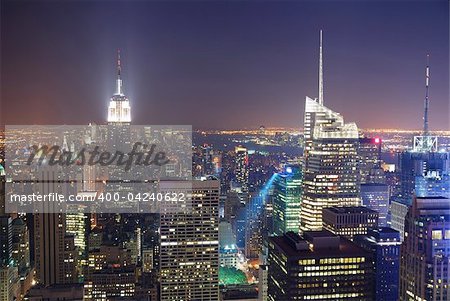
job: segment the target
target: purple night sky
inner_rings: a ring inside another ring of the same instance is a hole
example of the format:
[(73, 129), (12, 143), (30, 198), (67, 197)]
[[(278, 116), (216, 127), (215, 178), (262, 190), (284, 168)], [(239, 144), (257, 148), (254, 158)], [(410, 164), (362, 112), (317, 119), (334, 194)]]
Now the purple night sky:
[(431, 54), (430, 129), (449, 129), (449, 1), (211, 1), (63, 1), (18, 1), (6, 0), (1, 2), (1, 118), (3, 124), (85, 124), (89, 122), (105, 123), (108, 101), (114, 91), (116, 49), (121, 48), (125, 94), (131, 99), (133, 124), (189, 124), (202, 129), (220, 128), (233, 129), (264, 126), (302, 127), (305, 96), (317, 97), (318, 47), (319, 29), (324, 29), (324, 52), (325, 104), (362, 128), (372, 127), (418, 129), (422, 126), (426, 55)]

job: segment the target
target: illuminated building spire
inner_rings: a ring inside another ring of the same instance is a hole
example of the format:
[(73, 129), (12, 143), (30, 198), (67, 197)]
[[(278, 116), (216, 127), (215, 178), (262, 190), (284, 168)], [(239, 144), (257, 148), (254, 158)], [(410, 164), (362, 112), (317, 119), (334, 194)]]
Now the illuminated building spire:
[(117, 72), (116, 87), (116, 91), (115, 95), (123, 95), (122, 91), (122, 87), (121, 70), (121, 66), (120, 53), (120, 49), (118, 49), (117, 52)]
[(320, 37), (319, 56), (319, 104), (322, 105), (323, 105), (323, 99), (324, 101), (323, 94), (323, 63), (322, 44), (322, 37), (323, 33), (321, 29), (320, 31)]
[(429, 53), (427, 56), (426, 76), (426, 83), (425, 81), (426, 87), (426, 93), (424, 103), (424, 115), (423, 119), (424, 123), (423, 128), (423, 136), (425, 136), (425, 137), (429, 135), (428, 116), (429, 104), (429, 82), (430, 78), (429, 59)]
[(117, 52), (117, 72), (116, 87), (116, 91), (112, 97), (111, 97), (108, 109), (108, 120), (107, 118), (109, 124), (130, 124), (131, 120), (131, 116), (130, 112), (131, 110), (130, 103), (127, 97), (124, 95), (122, 87), (121, 68), (121, 64), (120, 49)]

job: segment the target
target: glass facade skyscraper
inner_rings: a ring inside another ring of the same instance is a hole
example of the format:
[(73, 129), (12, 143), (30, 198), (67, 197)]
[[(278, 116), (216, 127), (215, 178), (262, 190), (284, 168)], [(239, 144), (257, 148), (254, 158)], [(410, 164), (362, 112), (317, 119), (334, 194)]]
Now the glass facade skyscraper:
[(285, 233), (290, 231), (298, 233), (300, 225), (300, 212), (302, 192), (302, 179), (301, 170), (299, 165), (287, 165), (282, 172), (276, 175), (273, 185), (274, 185), (273, 210), (273, 232), (277, 235), (282, 235)]
[(301, 230), (320, 230), (322, 226), (322, 208), (337, 206), (360, 206), (359, 187), (358, 154), (359, 133), (355, 123), (345, 123), (342, 115), (331, 110), (306, 96), (304, 129), (305, 141), (303, 183), (303, 197), (301, 209)]

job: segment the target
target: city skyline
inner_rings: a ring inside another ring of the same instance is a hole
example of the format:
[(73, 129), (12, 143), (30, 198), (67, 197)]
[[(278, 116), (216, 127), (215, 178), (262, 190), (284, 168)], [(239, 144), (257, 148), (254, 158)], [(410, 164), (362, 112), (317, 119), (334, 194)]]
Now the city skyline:
[(362, 301), (450, 301), (450, 191), (449, 0), (376, 1), (372, 0), (197, 1), (131, 0), (100, 1), (0, 0), (0, 75), (0, 301), (233, 301), (357, 300)]
[[(202, 10), (194, 3), (139, 3), (109, 2), (105, 12), (99, 2), (65, 5), (45, 2), (38, 7), (34, 3), (5, 1), (2, 5), (2, 37), (2, 124), (81, 124), (91, 122), (106, 123), (105, 111), (114, 86), (116, 49), (121, 48), (123, 60), (124, 93), (130, 97), (134, 124), (193, 124), (195, 129), (222, 129), (255, 128), (260, 125), (301, 128), (305, 96), (317, 97), (317, 69), (319, 29), (324, 29), (324, 98), (327, 106), (343, 114), (347, 120), (356, 122), (360, 128), (372, 127), (418, 129), (422, 126), (423, 102), (425, 95), (425, 77), (426, 55), (430, 54), (431, 79), (430, 90), (430, 130), (446, 129), (448, 124), (448, 50), (448, 19), (443, 12), (449, 5), (443, 1), (382, 4), (345, 2), (316, 5), (309, 2), (276, 4), (272, 3), (202, 3)], [(88, 24), (103, 25), (89, 32), (83, 32), (83, 23), (78, 27), (70, 22), (80, 16)], [(125, 15), (137, 16), (128, 23), (114, 17), (115, 22), (108, 21), (120, 11)], [(199, 20), (183, 27), (183, 18), (191, 18), (195, 15)], [(381, 25), (380, 18), (388, 6), (391, 13)], [(401, 10), (403, 23), (398, 25), (393, 16)], [(57, 14), (71, 6), (67, 20)], [(368, 114), (362, 120), (359, 113), (365, 110), (381, 114)], [(358, 21), (367, 26), (367, 32), (354, 26)], [(62, 51), (47, 46), (56, 40)], [(148, 29), (148, 22), (166, 26)], [(15, 18), (25, 21), (22, 27), (16, 27)], [(44, 34), (46, 43), (33, 43)], [(33, 16), (24, 19), (34, 4)], [(153, 13), (159, 16), (153, 21), (146, 20)], [(379, 95), (392, 96), (400, 101), (383, 98)], [(231, 26), (217, 26), (223, 22)], [(137, 9), (146, 9), (140, 15)], [(24, 105), (33, 109), (24, 111)], [(58, 23), (60, 28), (51, 27)]]

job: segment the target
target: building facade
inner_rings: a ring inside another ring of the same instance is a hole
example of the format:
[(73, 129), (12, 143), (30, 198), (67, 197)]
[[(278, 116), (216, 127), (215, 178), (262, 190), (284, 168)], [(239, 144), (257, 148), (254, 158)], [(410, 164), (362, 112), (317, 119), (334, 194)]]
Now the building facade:
[(344, 236), (350, 239), (357, 235), (363, 235), (367, 234), (369, 229), (376, 229), (378, 226), (378, 213), (375, 211), (369, 208), (361, 206), (353, 207), (331, 207), (323, 209), (323, 228), (337, 235)]
[(17, 218), (12, 221), (12, 257), (19, 270), (19, 274), (22, 276), (25, 276), (31, 268), (30, 255), (30, 243), (29, 232), (28, 228), (26, 224), (22, 218)]
[(282, 172), (277, 175), (273, 183), (274, 187), (274, 194), (272, 203), (273, 207), (273, 231), (275, 235), (282, 235), (285, 233), (290, 231), (298, 233), (300, 226), (300, 213), (302, 193), (302, 178), (300, 166), (296, 165), (287, 165)]
[(235, 176), (237, 184), (240, 186), (242, 193), (248, 193), (249, 187), (248, 188), (249, 182), (249, 167), (248, 150), (244, 147), (240, 146), (236, 146), (235, 149), (235, 154), (236, 158), (235, 162), (236, 166), (235, 171)]
[(370, 176), (374, 169), (381, 169), (381, 154), (382, 140), (378, 137), (359, 137), (358, 155), (359, 159), (360, 183), (362, 184), (367, 183), (372, 181)]
[(420, 197), (435, 196), (443, 196), (450, 197), (450, 179), (449, 175), (450, 171), (450, 154), (443, 152), (433, 152), (410, 151), (400, 154), (399, 160), (401, 187), (401, 199), (411, 200), (414, 194)]
[(405, 237), (401, 249), (400, 284), (400, 300), (415, 300), (442, 301), (450, 299), (450, 212), (450, 199), (442, 197), (430, 197), (428, 198), (416, 197), (408, 211), (405, 221)]
[(408, 212), (409, 207), (411, 206), (411, 202), (409, 202), (406, 200), (395, 200), (391, 202), (390, 211), (391, 227), (396, 230), (399, 231), (401, 241), (405, 240), (404, 239), (405, 227), (405, 219)]
[(160, 222), (161, 245), (160, 254), (160, 266), (161, 276), (160, 291), (161, 301), (173, 301), (177, 300), (194, 301), (208, 301), (219, 300), (219, 281), (218, 277), (219, 261), (219, 194), (220, 184), (217, 179), (210, 178), (203, 180), (194, 180), (192, 186), (192, 212), (179, 212), (161, 213)]
[(335, 235), (327, 231), (304, 232), (302, 237), (295, 233), (289, 232), (282, 236), (277, 236), (269, 238), (268, 269), (268, 301), (314, 300), (373, 300), (372, 259), (370, 253), (348, 240)]
[(237, 248), (235, 235), (233, 233), (231, 223), (222, 220), (219, 224), (219, 254), (220, 266), (229, 267), (237, 267), (238, 259), (238, 248)]
[(378, 225), (381, 227), (386, 227), (388, 224), (389, 204), (390, 196), (389, 187), (387, 184), (379, 183), (366, 183), (361, 185), (361, 195), (362, 205), (367, 207), (377, 212), (378, 212)]
[(354, 242), (373, 253), (374, 267), (375, 296), (374, 300), (381, 301), (392, 301), (398, 299), (399, 291), (400, 256), (400, 245), (401, 245), (399, 232), (393, 229), (384, 227), (374, 230), (369, 230), (368, 235), (356, 236)]

